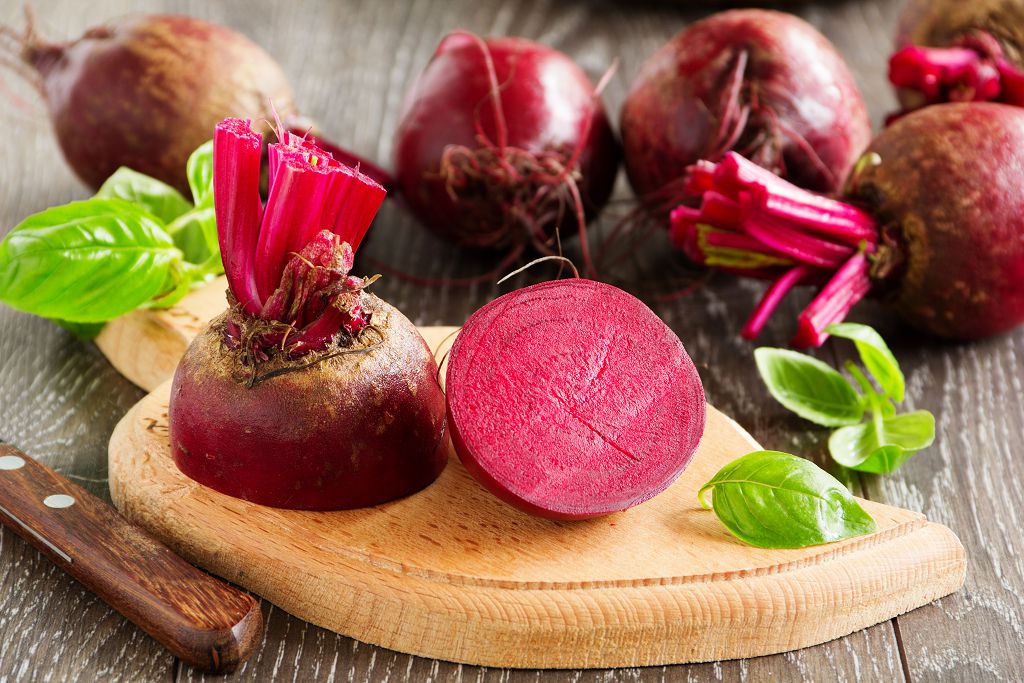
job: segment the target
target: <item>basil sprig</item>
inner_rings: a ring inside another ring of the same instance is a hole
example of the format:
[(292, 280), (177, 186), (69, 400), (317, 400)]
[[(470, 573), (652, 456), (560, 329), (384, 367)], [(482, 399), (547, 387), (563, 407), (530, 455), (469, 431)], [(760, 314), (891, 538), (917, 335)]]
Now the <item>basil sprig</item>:
[(773, 397), (789, 410), (814, 423), (828, 427), (839, 427), (829, 438), (829, 451), (835, 461), (849, 469), (880, 474), (892, 472), (918, 452), (932, 444), (935, 434), (934, 416), (925, 410), (897, 415), (896, 405), (904, 400), (905, 378), (896, 359), (878, 332), (868, 326), (851, 323), (831, 325), (827, 330), (831, 335), (853, 341), (865, 370), (851, 360), (844, 365), (852, 381), (823, 362), (792, 350), (763, 347), (755, 350), (755, 359), (760, 374)]
[(845, 486), (813, 463), (793, 455), (775, 451), (757, 451), (737, 459), (725, 466), (698, 491), (698, 498), (705, 509), (712, 508), (719, 519), (734, 536), (747, 543), (761, 548), (798, 548), (833, 542), (870, 533), (876, 528), (873, 518), (863, 509)]
[(177, 302), (191, 287), (222, 272), (212, 197), (212, 143), (206, 143), (191, 155), (186, 169), (195, 205), (167, 184), (127, 168), (120, 168), (103, 185), (93, 198), (47, 209), (25, 219), (0, 242), (0, 300), (14, 308), (51, 319), (81, 337), (95, 337), (105, 322), (141, 307), (167, 307)]

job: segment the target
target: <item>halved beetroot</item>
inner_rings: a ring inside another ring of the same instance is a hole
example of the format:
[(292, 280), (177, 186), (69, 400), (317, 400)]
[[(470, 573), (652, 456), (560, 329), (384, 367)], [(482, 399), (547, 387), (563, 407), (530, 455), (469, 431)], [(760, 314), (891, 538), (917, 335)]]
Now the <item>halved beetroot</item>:
[(548, 282), (520, 289), (490, 302), (470, 317), (451, 350), (447, 375), (448, 416), (454, 447), (469, 472), (496, 496), (529, 513), (552, 518), (581, 519), (624, 510), (649, 499), (666, 489), (682, 472), (694, 454), (704, 429), (706, 406), (699, 375), (677, 336), (642, 302), (616, 287), (588, 280), (574, 279)]

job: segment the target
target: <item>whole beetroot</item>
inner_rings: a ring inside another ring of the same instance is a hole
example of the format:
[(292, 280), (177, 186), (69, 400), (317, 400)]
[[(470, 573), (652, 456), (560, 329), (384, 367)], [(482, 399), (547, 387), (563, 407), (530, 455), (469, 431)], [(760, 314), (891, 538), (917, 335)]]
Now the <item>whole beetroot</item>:
[(681, 205), (672, 214), (672, 237), (696, 261), (735, 273), (770, 279), (773, 283), (744, 328), (744, 336), (755, 337), (787, 291), (799, 283), (823, 285), (821, 291), (800, 315), (795, 345), (816, 345), (825, 341), (828, 325), (842, 320), (856, 301), (873, 292), (912, 326), (938, 336), (955, 339), (971, 339), (997, 334), (1024, 323), (1024, 117), (1023, 109), (997, 103), (954, 103), (925, 108), (901, 118), (873, 141), (851, 178), (842, 201), (822, 197), (792, 186), (733, 153), (716, 164), (704, 162), (693, 167), (688, 176), (688, 189), (702, 197), (699, 210)]
[(746, 9), (717, 13), (686, 28), (648, 59), (633, 82), (622, 111), (621, 127), (626, 168), (635, 191), (654, 208), (679, 203), (681, 179), (690, 165), (701, 159), (716, 160), (731, 149), (800, 186), (823, 192), (836, 190), (870, 138), (870, 124), (864, 102), (846, 65), (831, 43), (810, 25), (793, 15), (774, 11)]
[(457, 30), (443, 38), (431, 60), (409, 90), (401, 109), (394, 150), (396, 182), (411, 209), (425, 225), (458, 245), (480, 248), (519, 249), (531, 244), (543, 253), (551, 253), (555, 228), (575, 225), (583, 240), (584, 258), (589, 262), (584, 233), (586, 219), (594, 218), (608, 200), (618, 169), (619, 149), (597, 89), (574, 61), (558, 50), (526, 39), (511, 37), (483, 38)]
[(191, 151), (209, 139), (214, 126), (228, 115), (260, 121), (272, 120), (271, 101), (283, 117), (293, 111), (292, 93), (280, 67), (263, 49), (244, 36), (228, 28), (191, 17), (174, 15), (139, 15), (118, 19), (86, 31), (79, 39), (64, 43), (45, 43), (30, 25), (17, 48), (23, 61), (35, 72), (31, 76), (46, 100), (57, 139), (68, 162), (77, 175), (92, 188), (98, 188), (119, 166), (126, 166), (166, 182), (187, 193), (186, 163)]
[(846, 196), (862, 206), (878, 220), (883, 240), (873, 270), (879, 294), (906, 322), (938, 336), (959, 339), (980, 338), (1005, 331), (1024, 322), (1024, 136), (1024, 111), (1000, 104), (949, 104), (924, 110), (883, 132), (871, 145), (868, 152), (877, 154), (882, 163), (866, 166)]

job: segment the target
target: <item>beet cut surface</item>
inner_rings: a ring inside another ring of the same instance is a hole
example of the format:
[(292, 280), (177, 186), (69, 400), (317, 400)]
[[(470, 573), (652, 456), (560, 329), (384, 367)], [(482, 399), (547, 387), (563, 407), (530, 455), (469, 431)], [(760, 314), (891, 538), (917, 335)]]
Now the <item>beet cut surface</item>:
[(706, 406), (699, 375), (677, 336), (643, 302), (615, 287), (588, 280), (577, 279), (547, 282), (512, 292), (492, 301), (470, 317), (452, 348), (447, 373), (448, 413), (454, 447), (469, 472), (497, 496), (526, 512), (551, 518), (581, 519), (624, 510), (660, 494), (680, 475), (693, 456), (704, 429)]

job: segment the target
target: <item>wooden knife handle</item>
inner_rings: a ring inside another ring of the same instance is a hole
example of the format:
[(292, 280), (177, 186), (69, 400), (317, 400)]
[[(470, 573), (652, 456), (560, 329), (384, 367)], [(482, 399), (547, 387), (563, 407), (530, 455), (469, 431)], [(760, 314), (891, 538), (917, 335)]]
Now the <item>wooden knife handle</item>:
[(251, 654), (260, 641), (263, 625), (258, 602), (250, 595), (190, 565), (145, 530), (133, 524), (102, 500), (16, 449), (0, 443), (0, 520), (186, 663), (210, 672), (230, 673)]

